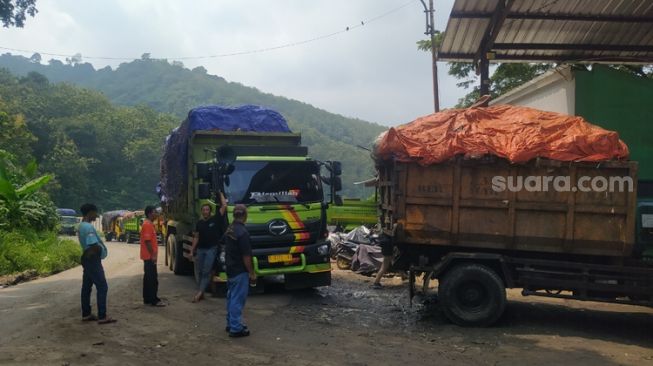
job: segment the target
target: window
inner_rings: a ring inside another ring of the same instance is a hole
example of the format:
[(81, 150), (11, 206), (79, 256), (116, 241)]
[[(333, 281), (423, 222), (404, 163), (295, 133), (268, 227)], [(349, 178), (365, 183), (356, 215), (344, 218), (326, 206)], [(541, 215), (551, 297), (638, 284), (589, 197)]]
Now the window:
[(299, 162), (279, 161), (266, 162), (262, 161), (240, 161), (235, 163), (235, 171), (229, 176), (230, 184), (226, 189), (228, 198), (230, 203), (241, 203), (245, 204), (258, 203), (297, 203), (320, 202), (324, 199), (319, 174), (319, 165), (313, 161), (303, 161)]

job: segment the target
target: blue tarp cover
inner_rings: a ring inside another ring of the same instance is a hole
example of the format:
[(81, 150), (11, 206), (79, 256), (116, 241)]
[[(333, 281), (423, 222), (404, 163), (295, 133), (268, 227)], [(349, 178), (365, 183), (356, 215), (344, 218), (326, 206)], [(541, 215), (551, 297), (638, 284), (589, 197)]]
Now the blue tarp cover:
[(58, 215), (63, 216), (76, 216), (76, 212), (74, 209), (62, 208), (57, 208), (56, 210)]
[(189, 138), (194, 131), (209, 131), (213, 130), (228, 131), (271, 132), (291, 133), (286, 121), (282, 115), (273, 110), (259, 106), (251, 105), (245, 105), (238, 107), (204, 106), (193, 109), (188, 113), (187, 119), (166, 138), (163, 156), (161, 160), (161, 181), (157, 191), (162, 201), (174, 200), (179, 197), (186, 183), (188, 143)]
[(242, 131), (265, 132), (291, 132), (285, 119), (276, 111), (258, 106), (249, 105), (238, 107), (229, 107), (211, 106), (199, 107), (191, 110), (188, 115), (189, 127), (190, 132), (202, 130)]

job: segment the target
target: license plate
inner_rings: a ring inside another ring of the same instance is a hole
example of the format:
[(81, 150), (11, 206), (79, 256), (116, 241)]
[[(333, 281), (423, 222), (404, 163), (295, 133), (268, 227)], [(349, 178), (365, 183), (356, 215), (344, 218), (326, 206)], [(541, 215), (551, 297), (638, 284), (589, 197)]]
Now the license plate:
[(290, 262), (292, 261), (292, 254), (281, 254), (277, 255), (269, 255), (268, 258), (268, 262), (271, 263)]

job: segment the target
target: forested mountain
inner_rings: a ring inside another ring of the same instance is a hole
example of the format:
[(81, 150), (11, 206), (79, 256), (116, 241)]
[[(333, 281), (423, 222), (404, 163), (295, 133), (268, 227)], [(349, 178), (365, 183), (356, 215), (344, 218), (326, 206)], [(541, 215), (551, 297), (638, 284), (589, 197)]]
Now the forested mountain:
[[(15, 77), (5, 72), (2, 76), (0, 96), (10, 114), (24, 115), (26, 125), (34, 139), (27, 145), (44, 169), (56, 173), (59, 186), (52, 194), (59, 206), (76, 206), (85, 189), (106, 196), (98, 197), (95, 201), (104, 202), (107, 209), (140, 207), (154, 198), (151, 194), (158, 179), (158, 162), (161, 146), (167, 133), (181, 122), (190, 108), (210, 104), (228, 105), (257, 104), (277, 109), (287, 118), (292, 129), (302, 133), (303, 139), (313, 157), (322, 160), (339, 160), (343, 162), (344, 196), (357, 196), (362, 194), (360, 188), (353, 186), (352, 182), (370, 177), (373, 171), (369, 153), (355, 145), (368, 147), (384, 128), (378, 125), (333, 114), (298, 101), (263, 93), (254, 88), (227, 81), (220, 77), (207, 74), (204, 68), (186, 69), (181, 64), (146, 58), (122, 64), (117, 69), (105, 68), (96, 71), (90, 64), (72, 62), (67, 65), (52, 59), (47, 66), (23, 56), (0, 55), (0, 65), (21, 77)], [(99, 91), (106, 96), (87, 90), (56, 82), (67, 82)], [(124, 106), (136, 106), (131, 108), (113, 106), (112, 103)], [(71, 179), (78, 174), (80, 179)]]
[(147, 107), (116, 107), (102, 94), (66, 84), (54, 84), (38, 73), (31, 73), (24, 77), (17, 77), (2, 69), (0, 75), (0, 149), (5, 151), (0, 157), (22, 165), (35, 158), (42, 173), (54, 173), (55, 180), (46, 187), (58, 207), (79, 208), (81, 203), (89, 201), (98, 203), (102, 209), (125, 208), (142, 208), (144, 204), (158, 202), (154, 189), (159, 180), (159, 159), (162, 142), (171, 129), (178, 124), (177, 117), (157, 112)]

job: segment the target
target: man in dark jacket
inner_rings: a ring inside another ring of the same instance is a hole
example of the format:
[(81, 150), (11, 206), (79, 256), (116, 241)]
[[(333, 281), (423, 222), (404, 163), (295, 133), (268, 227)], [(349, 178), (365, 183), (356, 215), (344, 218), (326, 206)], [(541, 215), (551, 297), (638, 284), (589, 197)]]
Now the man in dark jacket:
[(249, 234), (245, 227), (245, 223), (247, 219), (247, 210), (246, 206), (239, 204), (234, 207), (233, 214), (233, 223), (230, 225), (225, 234), (225, 239), (226, 273), (228, 277), (227, 310), (227, 325), (226, 329), (229, 333), (229, 337), (242, 337), (249, 336), (250, 332), (242, 322), (242, 313), (248, 294), (249, 284), (256, 284), (256, 275), (253, 269), (252, 262), (252, 253)]

